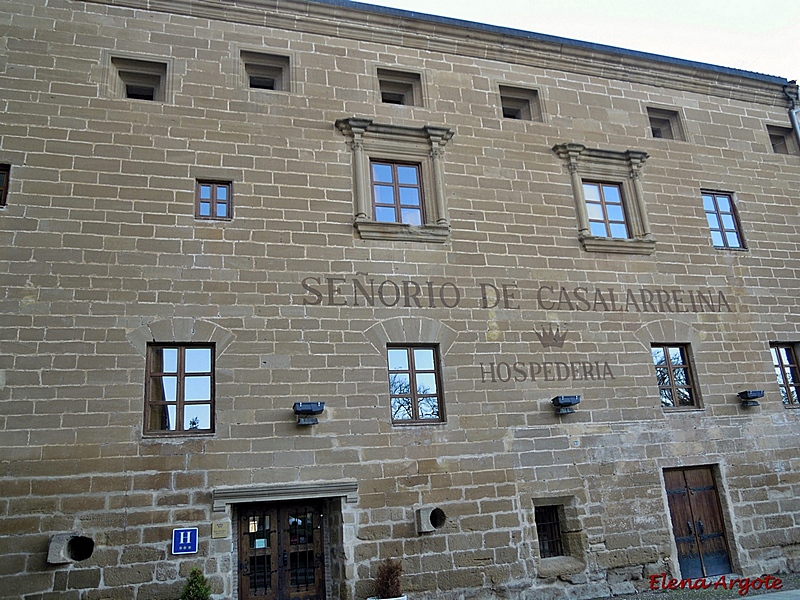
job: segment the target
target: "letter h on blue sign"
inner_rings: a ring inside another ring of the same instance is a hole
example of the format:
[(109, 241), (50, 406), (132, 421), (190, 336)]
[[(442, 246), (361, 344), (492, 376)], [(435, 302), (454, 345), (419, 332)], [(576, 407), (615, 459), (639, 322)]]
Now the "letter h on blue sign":
[(190, 554), (197, 553), (198, 549), (198, 528), (185, 528), (181, 529), (173, 529), (172, 550), (172, 554)]

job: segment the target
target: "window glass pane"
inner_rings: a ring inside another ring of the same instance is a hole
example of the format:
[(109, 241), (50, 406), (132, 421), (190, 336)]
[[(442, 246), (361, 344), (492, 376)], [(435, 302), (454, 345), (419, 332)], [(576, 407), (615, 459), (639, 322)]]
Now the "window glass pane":
[(673, 370), (674, 385), (679, 386), (683, 385), (684, 386), (689, 384), (688, 376), (688, 372), (686, 368), (677, 368)]
[(684, 353), (682, 348), (676, 347), (670, 347), (668, 350), (669, 353), (670, 363), (674, 365), (681, 365), (686, 363)]
[(607, 208), (608, 219), (611, 221), (615, 221), (624, 222), (624, 214), (621, 205), (609, 205), (605, 208)]
[(431, 348), (416, 348), (413, 350), (414, 354), (414, 360), (415, 368), (420, 371), (430, 371), (434, 370), (434, 350)]
[(417, 167), (402, 166), (398, 166), (397, 169), (398, 175), (398, 179), (399, 183), (404, 184), (418, 184), (417, 171)]
[(396, 218), (395, 211), (393, 207), (376, 207), (376, 221), (381, 222), (396, 222)]
[(599, 187), (592, 184), (588, 184), (584, 183), (583, 185), (584, 197), (587, 201), (589, 200), (600, 201)]
[(210, 423), (211, 407), (207, 404), (193, 405), (185, 405), (184, 410), (184, 421), (183, 426), (184, 430), (206, 430), (210, 429)]
[(209, 373), (211, 370), (211, 348), (187, 348), (185, 351), (185, 369), (187, 373)]
[(388, 355), (389, 369), (393, 371), (400, 370), (409, 370), (408, 361), (408, 351), (404, 348), (390, 348), (388, 351)]
[(217, 204), (217, 217), (227, 217), (227, 205), (223, 203), (219, 203), (221, 204)]
[(396, 421), (403, 420), (409, 420), (413, 418), (413, 414), (411, 406), (411, 398), (407, 397), (400, 397), (402, 398), (393, 397), (391, 401), (392, 407), (392, 419)]
[(400, 201), (401, 205), (410, 206), (418, 206), (420, 202), (419, 192), (419, 188), (400, 188)]
[(719, 218), (716, 213), (707, 213), (706, 215), (710, 230), (711, 229), (721, 229)]
[(671, 407), (674, 406), (674, 401), (672, 395), (671, 389), (661, 389), (660, 394), (661, 402), (662, 406), (667, 406)]
[(731, 248), (741, 248), (741, 243), (739, 237), (736, 233), (732, 232), (726, 232), (725, 237), (727, 242), (727, 246)]
[(440, 416), (437, 398), (433, 397), (419, 398), (419, 419), (438, 419)]
[(717, 202), (720, 212), (731, 212), (731, 203), (729, 198), (725, 196), (717, 196)]
[(163, 364), (162, 372), (167, 373), (177, 373), (178, 357), (178, 348), (162, 348), (153, 350), (155, 355), (160, 355), (162, 359), (162, 366)]
[(206, 184), (202, 184), (200, 187), (200, 197), (201, 199), (210, 200), (211, 198), (211, 186)]
[(392, 170), (391, 165), (376, 164), (374, 162), (372, 166), (373, 174), (373, 180), (376, 182), (392, 182)]
[(604, 216), (603, 212), (602, 205), (594, 203), (587, 203), (587, 212), (589, 220), (597, 220), (601, 221), (604, 220)]
[(177, 427), (177, 423), (175, 417), (177, 408), (173, 405), (154, 405), (150, 407), (148, 429), (152, 431), (174, 431)]
[(374, 185), (374, 192), (375, 202), (378, 204), (387, 204), (391, 205), (394, 204), (394, 188), (390, 186), (378, 185)]
[(411, 392), (410, 381), (410, 377), (408, 373), (392, 373), (390, 376), (390, 395), (397, 395), (408, 394)]
[(725, 229), (731, 230), (735, 229), (735, 224), (732, 215), (728, 214), (722, 214), (722, 223)]
[(211, 214), (211, 207), (210, 203), (206, 202), (201, 202), (200, 204), (199, 211), (199, 215), (202, 216), (210, 216)]
[(222, 185), (218, 185), (216, 189), (217, 189), (217, 199), (223, 201), (227, 200), (227, 186)]
[(211, 380), (210, 376), (186, 376), (184, 385), (185, 387), (184, 394), (186, 401), (211, 400)]
[(707, 211), (716, 211), (716, 206), (713, 197), (706, 195), (702, 195), (704, 209)]
[(436, 394), (437, 392), (435, 374), (431, 373), (418, 373), (416, 376), (416, 389), (418, 394)]
[(712, 230), (711, 232), (712, 242), (715, 247), (725, 248), (725, 244), (721, 232)]
[(605, 200), (607, 204), (620, 204), (621, 200), (619, 188), (616, 186), (603, 186), (603, 192)]
[(790, 387), (787, 399), (788, 403), (793, 404), (798, 404), (799, 400), (798, 395), (798, 389), (795, 387)]
[(614, 238), (623, 239), (628, 237), (627, 229), (625, 224), (617, 223), (611, 223), (609, 226), (611, 233), (611, 237)]
[(152, 377), (151, 382), (151, 402), (175, 402), (177, 394), (177, 377)]
[(677, 388), (676, 391), (679, 406), (689, 406), (694, 405), (693, 395), (690, 389), (686, 388)]
[(800, 383), (800, 378), (798, 378), (798, 370), (794, 367), (786, 367), (785, 370), (786, 381), (791, 384), (795, 384)]
[(655, 365), (662, 365), (666, 363), (665, 353), (663, 347), (653, 347), (651, 350), (653, 361)]
[(405, 208), (401, 210), (402, 219), (401, 223), (412, 225), (421, 225), (421, 213), (419, 209), (407, 209)]
[(604, 223), (590, 222), (590, 231), (593, 236), (602, 237), (608, 237), (605, 225)]

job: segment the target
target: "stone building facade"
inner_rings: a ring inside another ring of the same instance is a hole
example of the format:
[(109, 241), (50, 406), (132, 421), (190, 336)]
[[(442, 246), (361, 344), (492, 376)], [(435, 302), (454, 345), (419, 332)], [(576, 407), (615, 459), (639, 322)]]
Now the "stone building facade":
[(379, 561), (402, 559), (404, 589), (411, 599), (596, 598), (649, 587), (652, 578), (776, 574), (800, 570), (800, 432), (796, 358), (800, 341), (800, 164), (795, 113), (798, 87), (785, 79), (515, 31), (333, 0), (97, 0), (1, 0), (0, 114), (0, 298), (0, 596), (29, 599), (175, 599), (193, 565), (209, 576), (216, 598), (362, 600), (372, 594)]

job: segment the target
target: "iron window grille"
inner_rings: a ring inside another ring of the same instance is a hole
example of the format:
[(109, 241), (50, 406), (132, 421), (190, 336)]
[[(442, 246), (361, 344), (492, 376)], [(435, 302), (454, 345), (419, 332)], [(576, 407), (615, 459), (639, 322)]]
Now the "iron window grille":
[(558, 506), (536, 506), (534, 515), (539, 545), (540, 558), (546, 558), (564, 556), (564, 552)]

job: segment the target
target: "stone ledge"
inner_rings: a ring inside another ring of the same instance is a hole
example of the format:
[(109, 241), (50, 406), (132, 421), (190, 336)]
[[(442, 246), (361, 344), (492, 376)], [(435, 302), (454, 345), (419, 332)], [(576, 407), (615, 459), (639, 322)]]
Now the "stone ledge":
[(655, 249), (655, 241), (651, 239), (622, 239), (591, 237), (584, 237), (580, 240), (586, 252), (600, 252), (645, 255), (649, 255), (653, 253)]
[(548, 578), (574, 574), (582, 571), (586, 568), (584, 563), (572, 557), (565, 556), (555, 557), (542, 559), (538, 569), (538, 577), (543, 578)]
[(224, 512), (228, 504), (283, 501), (288, 500), (299, 500), (315, 498), (344, 497), (347, 503), (353, 503), (357, 501), (358, 482), (354, 480), (341, 481), (291, 484), (282, 484), (214, 489), (212, 493), (212, 508), (214, 512)]
[(362, 239), (400, 241), (408, 241), (442, 243), (446, 243), (450, 236), (450, 227), (445, 225), (432, 225), (414, 226), (406, 224), (392, 223), (382, 223), (370, 221), (356, 221), (355, 226)]

